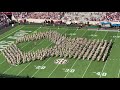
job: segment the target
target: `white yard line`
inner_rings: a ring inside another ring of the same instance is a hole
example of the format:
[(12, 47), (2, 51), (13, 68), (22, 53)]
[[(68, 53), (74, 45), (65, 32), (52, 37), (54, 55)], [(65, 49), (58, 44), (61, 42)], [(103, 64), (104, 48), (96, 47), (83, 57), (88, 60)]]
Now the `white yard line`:
[[(104, 65), (102, 70), (101, 72), (102, 74), (104, 70), (108, 60), (107, 60)], [(102, 76), (101, 73), (99, 78), (103, 77)]]
[[(33, 77), (38, 73), (40, 69), (39, 69), (30, 77)], [(51, 57), (42, 65), (42, 66), (46, 64), (51, 58)]]
[[(119, 68), (118, 77), (119, 78), (120, 73), (120, 69)], [(117, 33), (117, 35), (118, 35), (118, 34)]]
[[(77, 58), (76, 61), (75, 61), (70, 69), (72, 69), (78, 60)], [(69, 73), (69, 71), (65, 76), (64, 78), (66, 78)], [(88, 30), (81, 36), (83, 37)]]
[[(31, 76), (33, 77), (38, 73), (40, 69), (39, 69)], [(44, 65), (49, 61), (51, 57), (42, 65), (43, 66)], [(65, 34), (64, 33), (69, 29), (65, 30), (65, 32), (61, 34)]]
[[(104, 65), (101, 73), (103, 73), (104, 70), (108, 60), (107, 60)], [(103, 77), (101, 76), (101, 74), (99, 78)], [(117, 35), (118, 37), (118, 33), (117, 31)], [(115, 37), (115, 39), (114, 42), (116, 39)]]
[[(87, 71), (92, 62), (92, 60), (91, 60), (86, 69), (82, 76), (82, 78), (83, 78)], [(96, 30), (95, 35), (97, 32)], [(91, 39), (92, 39), (92, 38), (91, 37)]]
[[(75, 27), (71, 29), (70, 27), (66, 28), (62, 28), (64, 27), (58, 29), (65, 29), (69, 30), (67, 29), (71, 30), (76, 29)], [(47, 28), (49, 27), (42, 27), (40, 28), (49, 29), (55, 29), (59, 27)], [(79, 29), (78, 28), (78, 30), (79, 30)]]
[[(25, 70), (32, 62), (32, 60), (29, 64), (18, 73), (17, 76)], [(38, 45), (41, 44), (44, 40), (43, 41), (38, 44)], [(31, 51), (35, 48), (34, 46), (34, 48), (29, 51)]]
[[(59, 63), (55, 68), (48, 76), (48, 78), (52, 75), (59, 65)], [(75, 33), (78, 29), (73, 32)], [(71, 34), (70, 38), (72, 36)]]
[[(13, 67), (12, 65), (10, 68), (9, 68), (5, 71), (3, 73), (8, 71), (9, 69)], [(22, 47), (23, 48), (31, 42), (29, 42)], [(2, 61), (4, 62), (0, 63), (1, 64), (2, 64), (6, 61)], [(36, 32), (39, 28), (35, 30)]]
[[(1, 39), (0, 40), (1, 40), (12, 34), (17, 31), (23, 28), (25, 26), (22, 26), (22, 27), (11, 33)], [(1, 64), (2, 64), (6, 61), (4, 61), (0, 63)], [(2, 54), (1, 52), (0, 55)]]
[(119, 68), (118, 77), (119, 78), (120, 73), (120, 69)]
[(3, 72), (3, 74), (7, 72), (8, 70), (12, 68), (12, 66), (9, 67), (11, 68), (9, 68)]
[(0, 63), (1, 64), (2, 64), (6, 61), (4, 59), (4, 61)]
[[(32, 62), (30, 62), (24, 69), (17, 74), (17, 76), (25, 70)], [(51, 44), (47, 46), (46, 48), (50, 46), (51, 45), (53, 44), (51, 42)], [(51, 57), (44, 63), (45, 64)], [(34, 72), (37, 73), (39, 71)], [(35, 74), (32, 75), (32, 76), (33, 77)], [(35, 47), (32, 49), (33, 50)], [(40, 28), (40, 27), (39, 26), (39, 28)], [(66, 32), (66, 31), (65, 30), (65, 32)], [(43, 39), (43, 41), (44, 41), (44, 40)], [(43, 65), (42, 64), (42, 66), (43, 66)]]
[[(17, 31), (23, 28), (24, 27), (26, 26), (23, 26), (13, 32), (0, 39), (1, 40), (7, 37)], [(0, 55), (2, 54), (1, 52)]]
[[(20, 48), (23, 48), (31, 42), (29, 42), (22, 47)], [(2, 64), (7, 60), (4, 60), (4, 61), (0, 63), (1, 64)]]
[(50, 77), (57, 68), (59, 65), (59, 63), (49, 75), (48, 78)]
[(107, 31), (114, 32), (118, 32), (118, 30), (106, 30), (102, 29), (104, 30), (100, 29), (99, 30), (97, 29), (87, 29), (93, 31), (94, 31), (98, 30), (96, 31)]
[(23, 28), (24, 27), (26, 26), (23, 26), (13, 32), (0, 39), (1, 40), (7, 37), (17, 31)]
[[(29, 42), (22, 47), (20, 48), (23, 48), (31, 42)], [(34, 31), (36, 31), (40, 29), (40, 26), (39, 28)], [(5, 62), (6, 61), (4, 61), (0, 63), (1, 64)], [(1, 52), (0, 56), (2, 54)]]
[(92, 60), (91, 60), (86, 69), (82, 76), (82, 78), (83, 78), (87, 71), (92, 62)]
[(17, 76), (25, 70), (32, 62), (31, 62), (26, 66), (24, 66), (26, 67), (22, 69), (17, 75)]

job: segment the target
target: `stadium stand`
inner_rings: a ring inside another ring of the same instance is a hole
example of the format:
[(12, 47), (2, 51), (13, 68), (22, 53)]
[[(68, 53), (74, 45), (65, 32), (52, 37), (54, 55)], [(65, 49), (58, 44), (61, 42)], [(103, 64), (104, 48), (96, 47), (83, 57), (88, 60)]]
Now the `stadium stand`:
[(62, 12), (15, 12), (12, 14), (16, 17), (14, 18), (20, 19), (18, 18), (22, 18), (31, 19), (29, 18), (36, 19), (55, 19), (60, 20), (64, 13)]
[(87, 21), (118, 21), (119, 23), (120, 19), (120, 12), (68, 12), (66, 13), (65, 13), (64, 17), (62, 19), (66, 20), (70, 20), (75, 21), (73, 20)]
[(10, 21), (10, 20), (5, 14), (1, 12), (0, 15), (0, 29), (5, 27), (9, 25)]
[(14, 17), (18, 19), (19, 18), (25, 18), (29, 19), (27, 18), (42, 19), (57, 19), (68, 20), (75, 21), (73, 20), (79, 21), (77, 20), (84, 21), (118, 21), (119, 23), (120, 19), (120, 12), (13, 12)]
[[(60, 20), (63, 22), (61, 23), (69, 24), (67, 25), (72, 24), (78, 24), (82, 23), (87, 24), (89, 21), (89, 24), (96, 25), (96, 24), (99, 25), (101, 21), (104, 22), (120, 22), (120, 12), (14, 12), (12, 13), (13, 17), (17, 20), (15, 21), (23, 20), (22, 22), (24, 22), (24, 20), (26, 21), (27, 19), (27, 22), (35, 22), (42, 23), (46, 20)], [(33, 21), (29, 20), (31, 19), (35, 19)], [(43, 21), (40, 20), (42, 19)], [(114, 23), (117, 24), (119, 23)]]

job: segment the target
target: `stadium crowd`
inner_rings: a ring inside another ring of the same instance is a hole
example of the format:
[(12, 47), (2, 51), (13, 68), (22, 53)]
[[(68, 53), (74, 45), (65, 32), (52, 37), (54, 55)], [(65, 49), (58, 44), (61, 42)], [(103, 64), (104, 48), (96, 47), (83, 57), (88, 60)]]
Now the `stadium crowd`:
[(18, 19), (20, 18), (24, 18), (28, 19), (32, 18), (33, 19), (53, 19), (60, 20), (61, 18), (64, 14), (63, 12), (13, 12), (14, 17)]
[(87, 21), (120, 21), (120, 12), (67, 12), (63, 15), (65, 16), (61, 19), (65, 20), (69, 20), (74, 21), (74, 20)]
[(9, 25), (10, 21), (10, 20), (4, 13), (0, 13), (0, 28), (4, 27)]
[(120, 12), (13, 12), (13, 14), (16, 19), (22, 18), (31, 19), (29, 18), (38, 19), (55, 19), (59, 20), (62, 19), (60, 20), (73, 21), (84, 21), (82, 22), (87, 21), (118, 21), (119, 23), (120, 19)]

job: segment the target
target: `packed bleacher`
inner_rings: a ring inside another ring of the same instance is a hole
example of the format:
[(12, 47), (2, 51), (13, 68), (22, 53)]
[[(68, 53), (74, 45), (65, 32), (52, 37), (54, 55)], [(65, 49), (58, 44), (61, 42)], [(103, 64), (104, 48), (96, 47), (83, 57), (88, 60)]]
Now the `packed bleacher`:
[(61, 19), (65, 20), (69, 20), (74, 21), (74, 20), (85, 21), (120, 21), (120, 12), (67, 12), (63, 15), (65, 16)]
[(17, 19), (49, 19), (60, 20), (65, 21), (78, 22), (93, 21), (112, 21), (119, 22), (120, 20), (120, 12), (13, 12), (13, 16)]
[(62, 17), (64, 13), (62, 12), (13, 12), (14, 17), (18, 19), (21, 18), (32, 19), (30, 18), (35, 19), (57, 19), (58, 20), (62, 18), (60, 17)]
[(0, 28), (2, 28), (8, 26), (10, 22), (10, 20), (4, 13), (0, 13)]

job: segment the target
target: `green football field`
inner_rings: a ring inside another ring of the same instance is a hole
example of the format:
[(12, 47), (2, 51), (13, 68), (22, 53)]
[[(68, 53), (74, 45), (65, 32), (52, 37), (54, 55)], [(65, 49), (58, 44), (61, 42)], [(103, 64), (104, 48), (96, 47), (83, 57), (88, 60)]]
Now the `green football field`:
[[(90, 39), (109, 40), (113, 39), (114, 43), (110, 52), (110, 54), (105, 62), (94, 60), (96, 61), (88, 60), (79, 60), (71, 58), (72, 59), (67, 59), (68, 61), (68, 63), (63, 65), (57, 64), (54, 63), (54, 61), (58, 59), (63, 59), (61, 58), (51, 57), (46, 59), (42, 61), (38, 60), (37, 61), (33, 61), (23, 64), (15, 66), (8, 64), (5, 58), (0, 51), (0, 73), (3, 74), (13, 75), (20, 76), (27, 76), (37, 78), (119, 78), (120, 76), (120, 32), (101, 31), (93, 30), (78, 29), (74, 27), (60, 26), (50, 26), (32, 25), (20, 25), (15, 27), (1, 35), (0, 36), (0, 42), (6, 42), (15, 41), (15, 38), (19, 37), (19, 35), (22, 35), (26, 33), (28, 34), (38, 32), (43, 32), (51, 30), (54, 30), (64, 35), (66, 34), (69, 37), (73, 37), (71, 38), (78, 37), (84, 37)], [(35, 51), (39, 49), (46, 48), (48, 48), (54, 45), (53, 43), (46, 39), (42, 39), (44, 40), (40, 40), (36, 41), (36, 45), (33, 41), (28, 42), (20, 43), (17, 45), (22, 51), (26, 52), (31, 51)], [(6, 43), (0, 43), (0, 45), (6, 45)]]

